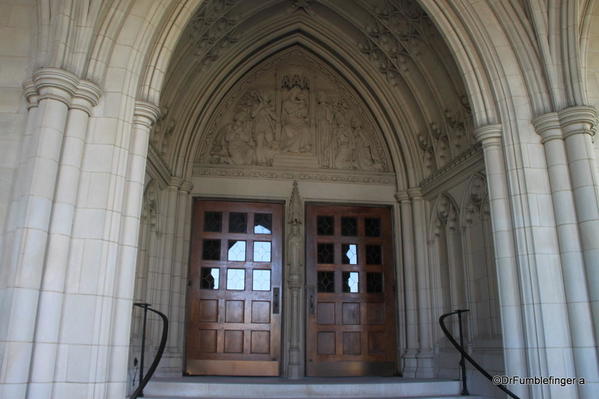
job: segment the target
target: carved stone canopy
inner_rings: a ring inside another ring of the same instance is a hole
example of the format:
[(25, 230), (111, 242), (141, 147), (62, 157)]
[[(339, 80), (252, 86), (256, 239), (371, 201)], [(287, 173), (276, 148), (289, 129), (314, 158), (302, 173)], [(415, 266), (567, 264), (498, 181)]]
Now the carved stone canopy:
[(283, 51), (257, 65), (236, 83), (219, 105), (209, 121), (207, 132), (197, 132), (203, 135), (203, 142), (195, 164), (210, 167), (255, 166), (270, 169), (332, 169), (349, 172), (360, 171), (375, 173), (392, 172), (390, 158), (381, 132), (365, 103), (342, 77), (318, 57), (299, 46)]

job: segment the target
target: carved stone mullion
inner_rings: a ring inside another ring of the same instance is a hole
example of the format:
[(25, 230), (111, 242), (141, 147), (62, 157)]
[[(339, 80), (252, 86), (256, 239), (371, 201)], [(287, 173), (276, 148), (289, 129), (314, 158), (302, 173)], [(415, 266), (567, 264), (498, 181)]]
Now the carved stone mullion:
[(300, 332), (304, 324), (302, 304), (304, 281), (304, 246), (303, 203), (299, 194), (298, 185), (296, 181), (294, 181), (287, 211), (288, 217), (287, 226), (288, 224), (287, 249), (288, 259), (286, 272), (287, 276), (287, 285), (289, 293), (289, 338), (288, 376), (292, 378), (297, 378), (301, 377), (303, 368), (301, 363), (302, 343)]

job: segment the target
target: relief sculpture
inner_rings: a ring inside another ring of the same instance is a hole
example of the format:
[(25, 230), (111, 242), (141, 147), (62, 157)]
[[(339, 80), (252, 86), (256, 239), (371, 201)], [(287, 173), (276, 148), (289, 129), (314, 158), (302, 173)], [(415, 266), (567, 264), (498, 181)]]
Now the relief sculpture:
[(232, 89), (228, 98), (222, 101), (210, 122), (209, 132), (205, 136), (208, 142), (198, 157), (199, 164), (240, 166), (254, 165), (263, 167), (356, 170), (379, 172), (389, 172), (388, 154), (382, 150), (381, 134), (365, 106), (342, 80), (338, 78), (323, 65), (303, 55), (301, 50), (296, 50), (292, 56), (257, 67)]
[(283, 83), (283, 87), (286, 91), (282, 104), (281, 121), (282, 126), (281, 145), (281, 150), (293, 153), (305, 153), (311, 151), (312, 146), (311, 143), (309, 110), (309, 89), (307, 81), (296, 75), (290, 79), (286, 76)]
[(272, 165), (272, 159), (276, 149), (275, 132), (277, 119), (269, 96), (258, 92), (253, 92), (254, 103), (251, 115), (253, 122), (253, 129), (255, 144), (255, 160), (257, 165)]

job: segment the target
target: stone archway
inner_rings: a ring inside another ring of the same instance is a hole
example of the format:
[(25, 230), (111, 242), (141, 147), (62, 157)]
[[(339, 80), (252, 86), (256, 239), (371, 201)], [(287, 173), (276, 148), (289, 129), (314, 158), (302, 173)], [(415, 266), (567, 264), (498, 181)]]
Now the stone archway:
[[(157, 120), (166, 69), (173, 60), (173, 51), (187, 23), (200, 5), (200, 1), (147, 3), (133, 1), (123, 6), (93, 4), (91, 11), (77, 2), (58, 5), (40, 3), (40, 31), (53, 33), (49, 41), (40, 43), (40, 57), (31, 65), (45, 65), (24, 88), (29, 108), (24, 136), (34, 138), (24, 151), (11, 204), (11, 216), (3, 237), (5, 307), (8, 318), (2, 344), (19, 366), (2, 375), (2, 392), (18, 397), (59, 396), (124, 397), (132, 290), (146, 157), (151, 125)], [(543, 25), (530, 22), (543, 16), (529, 11), (528, 20), (512, 18), (516, 3), (474, 4), (458, 1), (439, 3), (421, 2), (451, 47), (471, 101), (478, 140), (484, 142), (494, 239), (500, 268), (502, 311), (507, 373), (529, 375), (562, 370), (562, 361), (556, 363), (548, 353), (560, 352), (566, 360), (565, 373), (582, 372), (595, 382), (597, 373), (584, 356), (575, 354), (569, 341), (574, 322), (568, 319), (565, 307), (573, 303), (572, 291), (564, 283), (571, 268), (560, 269), (559, 262), (567, 252), (559, 235), (566, 233), (562, 226), (585, 222), (591, 228), (582, 230), (579, 248), (573, 251), (584, 258), (566, 263), (592, 272), (592, 241), (596, 220), (585, 220), (585, 204), (596, 204), (597, 199), (567, 182), (575, 200), (563, 205), (577, 217), (563, 225), (554, 209), (563, 209), (553, 195), (558, 183), (545, 166), (565, 165), (553, 156), (542, 152), (552, 146), (569, 149), (568, 163), (581, 162), (595, 170), (595, 163), (572, 149), (591, 145), (588, 133), (594, 122), (594, 109), (580, 108), (580, 95), (564, 95), (556, 89), (549, 96), (543, 87), (562, 87), (578, 94), (576, 65), (554, 74), (545, 46), (541, 62), (532, 56), (538, 48), (530, 40), (520, 47), (513, 44), (529, 28), (543, 44)], [(403, 252), (414, 257), (420, 269), (426, 267), (425, 240), (420, 222), (425, 216), (422, 193), (407, 184), (411, 198), (401, 191), (402, 208), (417, 221), (407, 233), (417, 245)], [(550, 265), (556, 288), (541, 284), (538, 290), (526, 283), (540, 279), (539, 265)], [(577, 26), (575, 5), (554, 13), (551, 29), (568, 32), (554, 23), (563, 12), (566, 26)], [(172, 188), (185, 187), (178, 179), (169, 180), (167, 165), (150, 160), (149, 165)], [(573, 389), (564, 393), (548, 387), (533, 387), (535, 397), (577, 397)], [(64, 373), (58, 366), (76, 358), (97, 359), (93, 368), (75, 367)], [(554, 57), (563, 60), (578, 50), (576, 40), (569, 36)], [(555, 335), (549, 318), (536, 315), (558, 314), (561, 325), (569, 326), (565, 334)], [(85, 151), (72, 160), (62, 157), (62, 148), (84, 144)], [(541, 214), (549, 216), (548, 226), (539, 226), (532, 211), (538, 205)], [(554, 301), (550, 311), (544, 306), (523, 307), (523, 299), (542, 305), (549, 295)], [(67, 190), (57, 189), (66, 178), (79, 182)], [(37, 181), (28, 170), (45, 170), (45, 179)], [(51, 218), (64, 210), (72, 224)], [(537, 87), (535, 81), (545, 81), (545, 75), (563, 77)], [(423, 139), (420, 147), (434, 151), (436, 146)], [(528, 151), (534, 154), (538, 169), (528, 163)], [(562, 175), (578, 176), (566, 166), (561, 166)], [(23, 326), (21, 314), (37, 315)], [(535, 132), (553, 138), (543, 144)], [(93, 280), (66, 277), (94, 275)], [(533, 116), (539, 118), (533, 131), (530, 123)], [(383, 77), (372, 77), (382, 88)], [(593, 340), (582, 345), (593, 350)], [(310, 10), (300, 6), (299, 12), (310, 14)], [(547, 350), (545, 341), (557, 345)], [(520, 387), (523, 398), (529, 389)], [(595, 186), (588, 178), (583, 185)], [(411, 120), (406, 126), (418, 126)], [(110, 196), (98, 195), (95, 189)]]

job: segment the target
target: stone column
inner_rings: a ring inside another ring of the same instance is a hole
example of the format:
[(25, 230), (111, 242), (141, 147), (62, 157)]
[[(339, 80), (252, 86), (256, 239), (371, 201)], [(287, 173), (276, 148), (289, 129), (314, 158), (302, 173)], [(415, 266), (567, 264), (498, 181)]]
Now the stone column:
[[(156, 304), (161, 311), (169, 317), (169, 323), (171, 327), (173, 323), (172, 315), (174, 308), (174, 289), (173, 282), (176, 268), (175, 249), (175, 239), (177, 221), (177, 217), (179, 206), (178, 191), (182, 181), (180, 178), (173, 177), (165, 191), (165, 209), (166, 213), (165, 218), (165, 229), (163, 237), (164, 245), (161, 258), (162, 260), (161, 280), (160, 284), (161, 288), (160, 302)], [(168, 357), (176, 352), (176, 336), (169, 333), (166, 350)]]
[(192, 183), (188, 181), (183, 181), (179, 186), (177, 197), (177, 207), (175, 239), (174, 268), (171, 285), (172, 298), (169, 318), (171, 319), (171, 329), (169, 334), (173, 337), (171, 343), (172, 350), (181, 355), (183, 348), (183, 340), (184, 320), (180, 317), (185, 307), (186, 283), (187, 270), (188, 266), (185, 260), (185, 253), (189, 251), (189, 247), (186, 243), (186, 227), (188, 226), (187, 219), (192, 216), (189, 214), (190, 198), (190, 194), (193, 187)]
[[(514, 234), (512, 224), (506, 171), (501, 142), (501, 125), (488, 125), (477, 129), (475, 133), (476, 139), (482, 143), (489, 191), (489, 197), (498, 281), (502, 326), (505, 371), (507, 375), (528, 376), (527, 360), (522, 317), (522, 304), (520, 293), (519, 275), (514, 244)], [(513, 385), (509, 388), (522, 399), (529, 398), (529, 389), (524, 385)]]
[(427, 250), (425, 206), (425, 202), (420, 188), (412, 188), (407, 191), (412, 201), (412, 214), (414, 233), (414, 238), (416, 273), (416, 278), (418, 305), (418, 325), (419, 339), (418, 366), (416, 372), (416, 377), (433, 377), (434, 373), (432, 342), (432, 330), (430, 288), (430, 282), (428, 269)]
[(20, 166), (21, 172), (17, 189), (21, 196), (10, 210), (11, 239), (5, 249), (7, 253), (2, 266), (2, 279), (4, 283), (1, 292), (5, 325), (0, 332), (0, 352), (5, 355), (0, 372), (0, 397), (24, 398), (29, 380), (37, 310), (47, 244), (47, 240), (63, 139), (69, 106), (79, 81), (77, 77), (69, 72), (55, 68), (42, 68), (33, 74), (33, 81), (39, 96), (38, 107), (29, 108), (34, 111), (28, 118), (28, 127), (32, 132), (27, 144), (32, 150)]
[(404, 364), (403, 377), (412, 378), (416, 376), (417, 364), (417, 355), (419, 348), (418, 325), (418, 306), (416, 280), (416, 267), (415, 256), (412, 207), (410, 198), (407, 192), (403, 191), (396, 194), (396, 199), (400, 203), (401, 215), (401, 231), (404, 274), (406, 325), (406, 349), (403, 355)]
[(118, 278), (116, 280), (113, 307), (110, 356), (109, 380), (107, 397), (124, 397), (126, 393), (127, 366), (132, 308), (135, 278), (135, 270), (137, 255), (138, 238), (141, 216), (144, 184), (150, 129), (159, 116), (159, 108), (152, 104), (137, 100), (135, 104), (131, 138), (127, 168), (124, 202), (124, 210), (122, 216), (117, 265)]
[(304, 251), (303, 244), (304, 240), (303, 217), (303, 204), (299, 193), (297, 181), (294, 181), (287, 212), (288, 217), (287, 224), (289, 233), (287, 239), (287, 285), (289, 292), (289, 312), (286, 316), (290, 319), (289, 326), (289, 332), (288, 377), (295, 379), (303, 376), (303, 369), (301, 360), (302, 356), (302, 334), (306, 321), (304, 317), (303, 307), (304, 267)]
[(59, 337), (64, 295), (74, 216), (78, 193), (82, 160), (90, 115), (101, 94), (100, 89), (92, 82), (80, 81), (70, 106), (59, 167), (54, 201), (49, 231), (46, 261), (44, 269), (36, 327), (35, 344), (32, 361), (31, 381), (28, 396), (38, 398), (51, 397), (54, 377), (52, 370), (48, 365), (56, 364)]
[[(596, 125), (597, 115), (596, 110), (591, 107), (579, 106), (565, 109), (558, 113), (561, 132), (556, 129), (556, 116), (551, 113), (551, 126), (544, 129), (545, 151), (551, 151), (551, 156), (547, 154), (547, 162), (555, 164), (554, 169), (556, 190), (564, 190), (558, 198), (554, 193), (554, 199), (560, 208), (564, 225), (560, 225), (568, 255), (563, 261), (564, 276), (568, 303), (577, 374), (586, 378), (593, 383), (578, 387), (581, 397), (595, 397), (599, 380), (597, 340), (599, 335), (599, 193), (599, 178), (597, 174), (595, 154), (592, 141), (592, 128)], [(539, 119), (539, 124), (549, 117)], [(592, 324), (592, 328), (583, 328)], [(582, 253), (582, 263), (580, 257)]]

